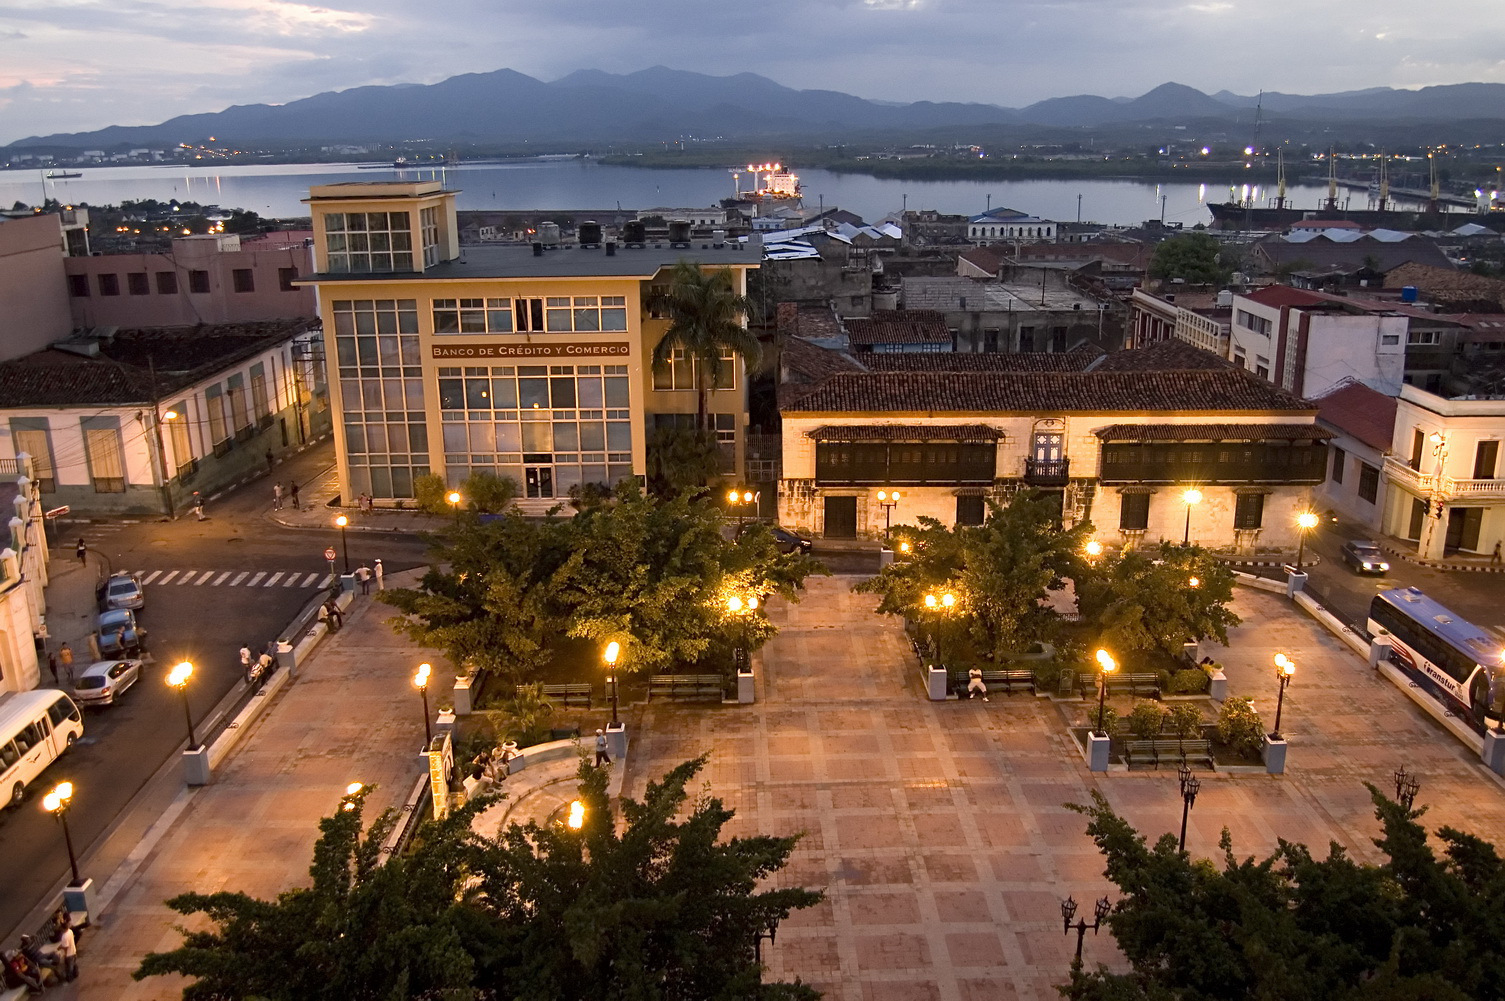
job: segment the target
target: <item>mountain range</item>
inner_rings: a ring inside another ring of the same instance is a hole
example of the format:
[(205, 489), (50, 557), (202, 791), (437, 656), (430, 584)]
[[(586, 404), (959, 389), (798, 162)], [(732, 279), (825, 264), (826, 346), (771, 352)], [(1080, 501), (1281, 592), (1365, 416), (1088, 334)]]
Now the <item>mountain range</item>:
[(31, 137), (11, 143), (11, 148), (105, 148), (199, 142), (210, 136), (237, 144), (321, 142), (400, 142), (418, 137), (438, 143), (595, 143), (660, 141), (685, 136), (743, 139), (834, 138), (950, 126), (1012, 125), (1062, 128), (1251, 122), (1258, 102), (1264, 121), (1315, 124), (1436, 122), (1505, 118), (1505, 84), (1469, 83), (1410, 90), (1378, 88), (1312, 96), (1267, 92), (1259, 98), (1221, 91), (1212, 95), (1171, 82), (1132, 99), (1083, 95), (1048, 99), (1017, 109), (979, 103), (874, 101), (830, 90), (795, 90), (753, 73), (719, 77), (658, 67), (627, 74), (582, 70), (548, 83), (508, 69), (455, 76), (431, 85), (368, 86), (320, 94), (281, 105), (236, 105), (219, 112), (181, 116), (151, 126), (114, 126), (90, 132)]

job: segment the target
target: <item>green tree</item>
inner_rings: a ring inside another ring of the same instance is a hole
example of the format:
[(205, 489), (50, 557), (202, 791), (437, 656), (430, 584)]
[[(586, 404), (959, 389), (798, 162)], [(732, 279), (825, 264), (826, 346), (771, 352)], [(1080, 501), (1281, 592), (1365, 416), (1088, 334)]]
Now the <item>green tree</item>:
[(1386, 857), (1378, 866), (1356, 863), (1335, 843), (1320, 860), (1303, 844), (1284, 842), (1265, 860), (1236, 859), (1229, 832), (1223, 831), (1221, 866), (1179, 853), (1175, 835), (1166, 833), (1152, 847), (1095, 792), (1092, 805), (1073, 806), (1088, 817), (1087, 831), (1105, 857), (1107, 877), (1123, 891), (1107, 922), (1133, 971), (1128, 974), (1075, 970), (1062, 995), (1075, 999), (1180, 999), (1184, 1001), (1252, 1001), (1275, 997), (1290, 1001), (1446, 1001), (1498, 996), (1505, 971), (1505, 866), (1492, 844), (1447, 826), (1433, 832), (1441, 851), (1435, 852), (1419, 820), (1425, 810), (1410, 811), (1368, 786), (1383, 835), (1374, 841)]
[(713, 431), (701, 428), (656, 428), (649, 437), (647, 443), (648, 487), (656, 496), (671, 497), (680, 493), (704, 490), (721, 472), (721, 456)]
[(451, 509), (447, 498), (448, 488), (443, 478), (435, 474), (430, 473), (417, 476), (414, 481), (415, 502), (420, 509), (431, 514), (449, 514)]
[(1214, 638), (1227, 645), (1227, 630), (1242, 620), (1226, 606), (1233, 600), (1233, 573), (1201, 547), (1183, 547), (1164, 543), (1157, 551), (1126, 550), (1077, 577), (1078, 600), (1084, 621), (1098, 624), (1101, 645), (1120, 654), (1156, 649), (1170, 656), (1180, 655), (1184, 642)]
[(741, 357), (749, 372), (757, 368), (761, 360), (761, 344), (742, 322), (751, 308), (747, 299), (736, 291), (735, 277), (730, 269), (704, 271), (696, 262), (685, 259), (675, 263), (667, 290), (650, 298), (650, 307), (667, 315), (669, 323), (663, 336), (654, 348), (652, 362), (655, 368), (666, 368), (676, 353), (681, 352), (694, 364), (697, 394), (697, 427), (708, 429), (708, 391), (730, 384), (734, 366), (723, 361), (723, 353), (732, 352)]
[(390, 812), (361, 836), (363, 793), (347, 798), (350, 807), (323, 821), (311, 871), (312, 885), (263, 902), (241, 893), (185, 894), (168, 903), (182, 914), (207, 916), (213, 928), (186, 933), (180, 949), (146, 955), (133, 976), (180, 975), (196, 978), (182, 993), (190, 1001), (264, 998), (268, 1001), (398, 1001), (433, 998), (551, 1001), (560, 998), (639, 999), (646, 1001), (816, 1001), (820, 994), (799, 982), (764, 984), (755, 958), (757, 939), (795, 911), (819, 903), (822, 893), (801, 888), (757, 889), (785, 867), (798, 836), (723, 836), (734, 814), (709, 793), (691, 801), (685, 789), (706, 763), (702, 757), (681, 765), (648, 786), (643, 802), (622, 799), (620, 826), (610, 814), (604, 769), (581, 768), (580, 798), (586, 810), (581, 830), (514, 824), (494, 839), (473, 833), (469, 825), (484, 799), (421, 829), (413, 853), (379, 864), (381, 839), (390, 827)]
[(519, 494), (518, 482), (509, 477), (501, 477), (488, 470), (474, 470), (460, 483), (459, 491), (468, 509), (483, 513), (496, 513), (505, 511)]
[(1221, 244), (1210, 234), (1193, 232), (1170, 238), (1157, 245), (1153, 253), (1148, 270), (1150, 277), (1162, 279), (1180, 278), (1191, 284), (1224, 285), (1231, 280), (1232, 270), (1223, 259)]

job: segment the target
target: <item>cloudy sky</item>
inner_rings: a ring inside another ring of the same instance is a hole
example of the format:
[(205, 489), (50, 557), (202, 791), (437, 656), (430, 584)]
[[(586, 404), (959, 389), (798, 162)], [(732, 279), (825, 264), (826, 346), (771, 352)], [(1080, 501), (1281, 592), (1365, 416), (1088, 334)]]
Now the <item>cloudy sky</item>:
[(1132, 97), (1170, 79), (1210, 92), (1273, 90), (1300, 93), (1482, 81), (1505, 82), (1505, 26), (1500, 0), (1035, 0), (428, 0), (341, 0), (332, 7), (280, 0), (0, 0), (0, 144), (28, 135), (163, 121), (178, 114), (219, 110), (231, 104), (281, 103), (319, 92), (370, 84), (429, 83), (460, 73), (509, 68), (549, 81), (583, 67), (625, 73), (657, 64), (708, 73), (757, 72), (790, 87), (834, 89), (873, 99), (979, 101), (1014, 106), (1079, 92)]

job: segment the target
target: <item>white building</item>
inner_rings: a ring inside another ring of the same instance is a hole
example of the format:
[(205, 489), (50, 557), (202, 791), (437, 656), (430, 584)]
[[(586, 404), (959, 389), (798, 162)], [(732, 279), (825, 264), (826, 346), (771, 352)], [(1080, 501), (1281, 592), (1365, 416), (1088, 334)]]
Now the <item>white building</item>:
[(968, 223), (968, 238), (970, 242), (980, 245), (999, 242), (1053, 242), (1057, 239), (1055, 222), (1012, 209), (1000, 207), (969, 218)]
[(1386, 458), (1390, 453), (1396, 422), (1397, 400), (1352, 380), (1341, 385), (1313, 401), (1318, 407), (1318, 422), (1337, 435), (1330, 443), (1331, 456), (1327, 480), (1318, 488), (1316, 503), (1319, 507), (1336, 512), (1346, 520), (1360, 524), (1375, 532), (1381, 532), (1385, 503), (1386, 478), (1383, 474)]
[(30, 458), (24, 456), (0, 461), (0, 511), (8, 523), (0, 549), (0, 693), (37, 688), (41, 677), (38, 641), (46, 638), (45, 612), (45, 588), (48, 582), (48, 546), (42, 519), (43, 506), (33, 478)]
[(1399, 311), (1356, 304), (1341, 297), (1280, 286), (1272, 286), (1233, 297), (1229, 357), (1236, 364), (1286, 390), (1308, 398), (1324, 394), (1345, 380), (1356, 380), (1388, 396), (1399, 393), (1405, 375), (1408, 317)]

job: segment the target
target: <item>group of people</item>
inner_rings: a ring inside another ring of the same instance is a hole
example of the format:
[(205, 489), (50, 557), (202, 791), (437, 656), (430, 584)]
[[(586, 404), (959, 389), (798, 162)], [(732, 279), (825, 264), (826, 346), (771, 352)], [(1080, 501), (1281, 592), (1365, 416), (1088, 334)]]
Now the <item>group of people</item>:
[(518, 746), (515, 741), (509, 740), (491, 750), (483, 750), (472, 759), (470, 774), (471, 778), (494, 785), (500, 782), (510, 774), (510, 761), (519, 755)]
[(240, 661), (248, 684), (256, 685), (259, 690), (264, 687), (271, 675), (280, 665), (277, 655), (278, 649), (276, 640), (270, 640), (259, 655), (254, 654), (248, 643), (244, 643), (240, 649)]
[(371, 584), (375, 582), (379, 591), (384, 590), (384, 577), (385, 571), (381, 559), (375, 559), (373, 568), (364, 562), (355, 572), (354, 575), (361, 588), (362, 595), (369, 595)]
[(299, 488), (295, 480), (289, 480), (286, 491), (281, 481), (275, 482), (273, 486), (273, 510), (282, 510), (284, 494), (286, 492), (291, 507), (295, 511), (300, 509)]
[(371, 513), (374, 509), (374, 501), (370, 494), (366, 493), (362, 493), (357, 497), (358, 509), (365, 513)]
[(55, 947), (46, 950), (30, 935), (21, 935), (19, 948), (5, 952), (3, 956), (4, 985), (6, 989), (25, 987), (32, 993), (40, 993), (50, 986), (74, 980), (78, 973), (76, 933), (73, 928), (69, 911), (63, 905), (49, 923), (48, 934)]

